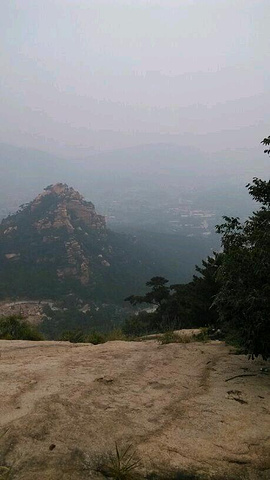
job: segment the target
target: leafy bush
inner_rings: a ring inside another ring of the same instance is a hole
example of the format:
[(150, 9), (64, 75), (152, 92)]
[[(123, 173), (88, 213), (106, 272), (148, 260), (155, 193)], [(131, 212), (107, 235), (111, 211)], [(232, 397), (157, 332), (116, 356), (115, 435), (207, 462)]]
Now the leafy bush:
[(104, 343), (108, 340), (106, 340), (106, 336), (103, 334), (102, 333), (94, 331), (89, 334), (85, 336), (85, 342), (94, 344), (95, 345)]
[[(170, 330), (194, 327), (210, 326), (220, 329), (225, 333), (236, 332), (238, 345), (253, 358), (261, 355), (265, 360), (270, 357), (270, 324), (269, 320), (270, 304), (270, 180), (264, 180), (254, 177), (252, 183), (247, 185), (249, 193), (253, 199), (260, 204), (260, 209), (252, 214), (245, 222), (241, 223), (238, 218), (224, 216), (224, 223), (216, 226), (216, 231), (222, 235), (223, 253), (216, 253), (202, 262), (202, 267), (195, 267), (198, 273), (189, 284), (168, 286), (168, 280), (162, 277), (153, 277), (146, 285), (152, 289), (144, 295), (132, 295), (125, 299), (133, 305), (145, 303), (155, 305), (156, 309), (152, 318), (143, 318), (142, 326), (153, 327), (153, 333), (164, 332), (164, 320), (168, 319), (176, 324)], [(135, 330), (136, 323), (133, 319), (124, 325), (125, 333)], [(267, 147), (265, 153), (270, 155), (270, 135), (261, 142)], [(167, 343), (172, 342), (172, 334), (166, 334), (162, 342)]]
[(210, 338), (209, 333), (209, 328), (201, 328), (200, 331), (200, 333), (193, 336), (194, 341), (205, 342), (209, 341)]
[(237, 355), (241, 355), (246, 353), (246, 350), (244, 342), (242, 337), (238, 330), (232, 329), (229, 328), (227, 332), (225, 332), (225, 337), (224, 339), (226, 344), (232, 347), (233, 347), (233, 353)]
[(55, 310), (46, 305), (43, 311), (45, 316), (41, 325), (40, 324), (40, 329), (46, 338), (53, 340), (57, 339), (68, 340), (70, 339), (63, 336), (75, 331), (79, 331), (85, 335), (91, 332), (96, 331), (104, 333), (106, 332), (110, 332), (119, 326), (126, 316), (126, 311), (116, 305), (109, 304), (109, 305), (98, 304), (99, 308), (96, 310), (95, 306), (90, 305), (89, 311), (85, 312), (81, 311), (82, 304), (80, 303), (80, 299), (74, 295), (70, 295), (56, 303), (59, 309)]
[(150, 313), (144, 311), (126, 320), (122, 328), (126, 334), (139, 335), (177, 330), (188, 328), (193, 328), (204, 327), (210, 325), (216, 325), (218, 321), (217, 309), (213, 304), (214, 299), (220, 288), (219, 282), (217, 278), (217, 271), (222, 262), (222, 254), (214, 253), (213, 257), (209, 257), (202, 261), (202, 267), (196, 266), (196, 270), (199, 274), (193, 276), (193, 280), (187, 284), (179, 284), (167, 285), (168, 281), (162, 277), (153, 277), (146, 285), (150, 290), (144, 296), (133, 295), (125, 299), (133, 305), (146, 303), (155, 306), (155, 311)]
[(261, 203), (261, 208), (250, 217), (244, 223), (240, 223), (238, 218), (223, 217), (225, 221), (222, 225), (217, 226), (217, 231), (222, 234), (222, 242), (224, 249), (223, 262), (218, 271), (218, 277), (221, 283), (221, 287), (214, 302), (218, 312), (221, 324), (237, 332), (240, 341), (245, 349), (245, 353), (255, 356), (261, 355), (266, 360), (270, 355), (270, 325), (269, 321), (270, 301), (270, 181), (264, 181), (254, 178), (252, 185), (248, 185), (249, 192), (256, 201)]
[(63, 332), (59, 339), (59, 340), (64, 341), (68, 341), (72, 343), (85, 343), (86, 341), (86, 337), (85, 332), (79, 329), (74, 329), (76, 330), (68, 330)]
[(123, 333), (128, 336), (132, 336), (135, 337), (143, 335), (151, 334), (152, 333), (156, 333), (154, 326), (156, 322), (156, 317), (155, 313), (148, 313), (145, 311), (140, 311), (137, 315), (133, 315), (126, 319), (122, 327)]
[(36, 341), (43, 340), (42, 336), (35, 327), (24, 320), (19, 316), (9, 316), (0, 318), (0, 339), (11, 340), (29, 340)]

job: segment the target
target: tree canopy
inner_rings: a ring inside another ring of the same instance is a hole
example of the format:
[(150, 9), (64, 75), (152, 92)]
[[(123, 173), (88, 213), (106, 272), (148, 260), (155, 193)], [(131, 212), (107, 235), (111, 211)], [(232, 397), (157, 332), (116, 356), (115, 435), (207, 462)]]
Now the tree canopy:
[(187, 284), (178, 284), (168, 285), (168, 280), (162, 277), (153, 277), (146, 285), (150, 290), (144, 295), (133, 295), (125, 299), (133, 305), (144, 304), (150, 304), (156, 307), (154, 311), (148, 312), (141, 312), (134, 317), (126, 321), (124, 328), (126, 334), (139, 334), (159, 332), (168, 330), (195, 327), (204, 327), (208, 325), (214, 326), (217, 322), (217, 312), (215, 306), (211, 307), (218, 291), (219, 285), (216, 279), (216, 274), (222, 258), (221, 254), (214, 253), (214, 255), (202, 261), (202, 267), (196, 266), (196, 270), (199, 274), (193, 276), (193, 280)]
[[(202, 262), (202, 267), (196, 267), (197, 274), (189, 284), (168, 286), (168, 280), (161, 277), (154, 277), (146, 285), (152, 289), (143, 296), (131, 296), (126, 299), (132, 304), (148, 303), (156, 305), (156, 311), (147, 316), (146, 312), (137, 318), (142, 326), (147, 324), (148, 319), (151, 330), (163, 330), (167, 324), (172, 327), (183, 328), (209, 325), (218, 326), (236, 337), (245, 352), (253, 357), (260, 355), (265, 359), (270, 358), (270, 201), (270, 181), (254, 177), (252, 183), (246, 185), (250, 195), (261, 207), (242, 223), (239, 218), (224, 216), (224, 222), (215, 228), (220, 235), (223, 249), (222, 253), (216, 253)], [(267, 147), (270, 145), (270, 135), (260, 142)], [(136, 322), (134, 318), (131, 322), (126, 324), (126, 328), (133, 328)], [(270, 156), (270, 149), (266, 148), (264, 152)]]
[[(270, 357), (270, 233), (270, 181), (261, 180), (255, 177), (252, 183), (247, 185), (250, 194), (254, 200), (260, 204), (260, 209), (252, 214), (245, 222), (241, 223), (238, 218), (223, 217), (225, 222), (217, 227), (217, 231), (222, 234), (222, 243), (224, 252), (222, 265), (219, 267), (218, 276), (221, 286), (214, 303), (217, 309), (221, 323), (226, 324), (236, 331), (240, 338), (246, 352), (252, 356), (262, 355), (265, 359)], [(270, 145), (270, 136), (261, 142), (265, 145)], [(270, 154), (270, 150), (266, 149), (265, 153)]]

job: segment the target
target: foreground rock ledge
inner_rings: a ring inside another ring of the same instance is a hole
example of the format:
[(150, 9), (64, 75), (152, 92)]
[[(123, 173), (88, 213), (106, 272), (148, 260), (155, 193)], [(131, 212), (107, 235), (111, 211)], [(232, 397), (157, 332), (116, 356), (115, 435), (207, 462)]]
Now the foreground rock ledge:
[[(114, 442), (121, 446), (133, 445), (142, 461), (144, 472), (178, 470), (192, 470), (206, 478), (247, 479), (270, 479), (270, 375), (259, 370), (267, 364), (259, 360), (250, 361), (246, 357), (230, 354), (228, 347), (221, 342), (160, 345), (154, 340), (142, 342), (110, 342), (103, 345), (76, 344), (54, 342), (0, 341), (0, 407), (0, 445), (1, 465), (12, 465), (13, 478), (24, 480), (45, 480), (50, 479), (81, 480), (98, 477), (95, 469), (99, 459), (114, 448)], [(227, 381), (237, 375), (246, 375)]]

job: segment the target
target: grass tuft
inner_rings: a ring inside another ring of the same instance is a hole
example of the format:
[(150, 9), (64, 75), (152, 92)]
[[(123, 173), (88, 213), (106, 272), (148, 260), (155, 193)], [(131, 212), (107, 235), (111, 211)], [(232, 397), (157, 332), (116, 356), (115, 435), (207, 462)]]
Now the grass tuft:
[(0, 466), (0, 480), (8, 480), (10, 477), (11, 472), (11, 468), (9, 467), (4, 466)]
[(132, 445), (128, 445), (126, 448), (120, 449), (115, 442), (115, 452), (108, 455), (106, 459), (101, 462), (98, 468), (98, 471), (108, 478), (111, 478), (115, 480), (130, 480), (136, 478), (136, 468), (140, 466), (140, 461), (136, 457), (136, 452), (133, 450)]

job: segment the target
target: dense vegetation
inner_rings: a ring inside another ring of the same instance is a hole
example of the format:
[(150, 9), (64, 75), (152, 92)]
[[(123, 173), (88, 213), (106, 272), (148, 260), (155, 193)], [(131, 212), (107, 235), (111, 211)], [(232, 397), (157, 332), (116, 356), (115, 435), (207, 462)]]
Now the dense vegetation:
[[(168, 286), (168, 281), (162, 277), (153, 277), (146, 285), (152, 289), (144, 296), (132, 295), (126, 299), (133, 305), (144, 303), (155, 305), (155, 311), (150, 313), (143, 312), (125, 322), (124, 331), (132, 334), (142, 332), (177, 328), (201, 326), (207, 325), (220, 328), (225, 332), (236, 337), (246, 353), (255, 356), (261, 355), (265, 359), (270, 357), (270, 323), (269, 319), (270, 307), (270, 181), (265, 181), (254, 177), (252, 183), (247, 185), (248, 190), (253, 199), (260, 204), (260, 208), (242, 224), (238, 218), (224, 216), (225, 223), (217, 226), (217, 230), (222, 236), (223, 253), (214, 254), (213, 258), (208, 257), (201, 268), (196, 267), (201, 276), (194, 276), (193, 281), (186, 285), (174, 285)], [(266, 146), (270, 146), (270, 137), (264, 139), (262, 143)], [(266, 148), (265, 153), (270, 154), (270, 150)]]
[(43, 337), (33, 325), (31, 325), (19, 316), (10, 316), (1, 318), (0, 319), (0, 339), (11, 340), (32, 340), (34, 341), (43, 340)]
[[(155, 262), (156, 257), (152, 252), (133, 237), (113, 232), (109, 229), (92, 226), (84, 222), (84, 213), (75, 215), (72, 210), (68, 210), (68, 217), (72, 225), (73, 231), (69, 230), (65, 223), (66, 218), (60, 211), (66, 208), (65, 201), (69, 200), (72, 190), (68, 189), (66, 196), (61, 196), (53, 192), (36, 199), (28, 204), (22, 205), (17, 213), (6, 218), (0, 225), (0, 267), (1, 271), (0, 286), (0, 298), (59, 299), (72, 293), (87, 301), (115, 304), (121, 304), (125, 295), (133, 288), (139, 289), (145, 279), (154, 274), (158, 267)], [(89, 264), (89, 276), (85, 281), (81, 281), (83, 264)], [(81, 199), (76, 203), (83, 208), (87, 204), (92, 204)], [(99, 217), (90, 208), (88, 212), (89, 217)], [(37, 225), (44, 225), (40, 229)]]
[(136, 335), (159, 332), (177, 329), (203, 327), (208, 326), (217, 327), (218, 321), (218, 315), (216, 307), (213, 303), (220, 287), (220, 283), (216, 277), (217, 272), (222, 260), (222, 254), (215, 253), (213, 257), (209, 257), (202, 263), (202, 267), (195, 266), (199, 275), (194, 275), (192, 282), (185, 284), (168, 285), (168, 280), (162, 277), (153, 277), (146, 285), (152, 290), (141, 296), (133, 295), (125, 299), (133, 305), (142, 304), (151, 304), (154, 309), (150, 312), (142, 311), (125, 321), (123, 331), (127, 334)]
[[(259, 209), (241, 224), (239, 218), (223, 216), (225, 222), (216, 227), (221, 236), (223, 250), (202, 261), (202, 266), (196, 266), (196, 274), (191, 282), (184, 284), (169, 284), (168, 280), (161, 276), (152, 277), (146, 284), (148, 290), (145, 294), (128, 296), (126, 300), (133, 306), (137, 306), (137, 312), (123, 322), (124, 311), (121, 305), (102, 304), (98, 307), (92, 304), (87, 313), (77, 306), (75, 298), (83, 297), (83, 286), (78, 292), (75, 284), (57, 282), (50, 270), (46, 270), (46, 279), (41, 266), (37, 264), (31, 278), (31, 255), (41, 255), (39, 241), (36, 233), (31, 232), (32, 224), (28, 224), (29, 241), (33, 247), (30, 251), (24, 237), (22, 244), (22, 253), (26, 255), (27, 261), (23, 266), (13, 263), (9, 269), (10, 281), (16, 290), (18, 285), (29, 294), (39, 297), (66, 294), (72, 291), (73, 295), (66, 296), (66, 303), (61, 310), (47, 308), (46, 317), (41, 327), (42, 333), (48, 338), (60, 338), (72, 341), (83, 341), (98, 343), (114, 338), (135, 337), (151, 333), (172, 331), (176, 329), (202, 327), (221, 331), (223, 335), (235, 339), (245, 353), (255, 356), (270, 357), (270, 324), (269, 320), (270, 304), (270, 182), (253, 177), (253, 182), (247, 186), (250, 195), (259, 205)], [(139, 278), (135, 264), (133, 260), (127, 264), (122, 263), (123, 251), (132, 259), (137, 258), (134, 246), (128, 253), (126, 239), (110, 232), (106, 232), (106, 243), (109, 238), (114, 257), (116, 268), (110, 269), (105, 287), (96, 272), (95, 287), (88, 286), (85, 298), (92, 298), (96, 288), (100, 297), (118, 301), (124, 290), (119, 286), (125, 284), (126, 289), (131, 288), (132, 278), (136, 278), (135, 286)], [(20, 319), (13, 317), (0, 320), (0, 338), (14, 338), (37, 339), (41, 338), (34, 329)], [(97, 246), (96, 233), (88, 231), (87, 247), (93, 252)], [(129, 270), (131, 283), (127, 282), (127, 276), (121, 277), (123, 272)], [(109, 334), (119, 327), (122, 320), (122, 332)], [(261, 142), (268, 147), (270, 143), (270, 136)], [(19, 242), (19, 233), (14, 238), (15, 243)], [(265, 153), (270, 155), (270, 149), (266, 147)], [(143, 304), (151, 308), (141, 310)], [(2, 283), (2, 296), (6, 293)], [(42, 255), (46, 254), (42, 245)], [(57, 250), (53, 251), (57, 260)], [(9, 278), (6, 271), (5, 282)]]
[(69, 296), (61, 303), (57, 309), (46, 306), (44, 308), (44, 319), (40, 327), (41, 332), (49, 339), (58, 339), (62, 338), (63, 332), (72, 332), (79, 333), (80, 336), (88, 336), (92, 332), (96, 332), (99, 334), (107, 333), (119, 328), (121, 323), (127, 314), (127, 310), (118, 305), (106, 304), (100, 304), (99, 306), (92, 304), (87, 311), (82, 311), (80, 306), (74, 297), (72, 300)]

